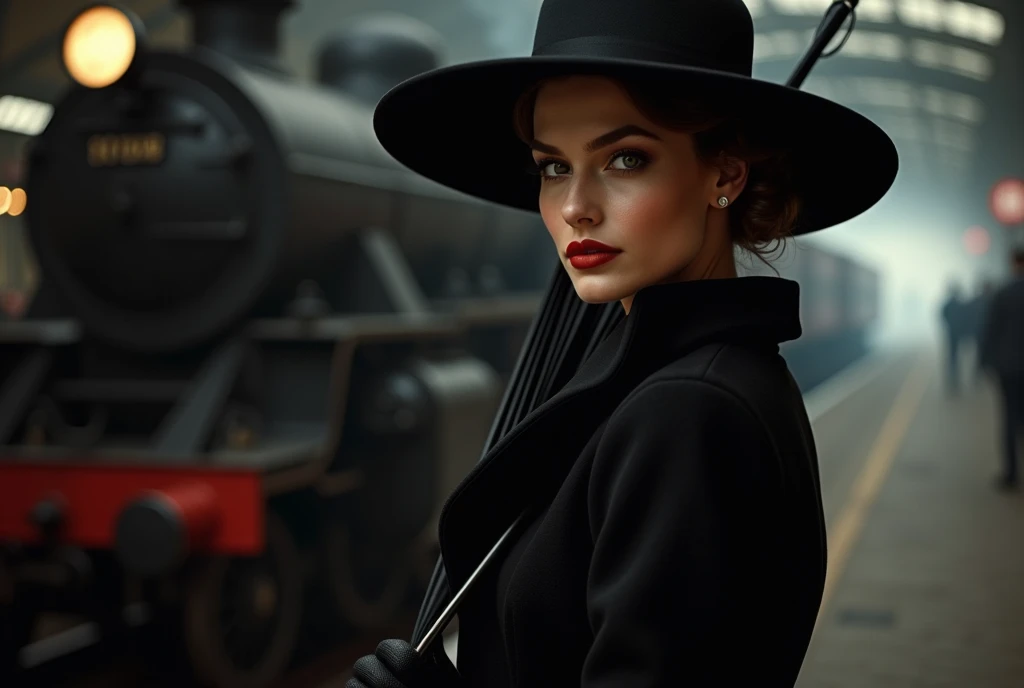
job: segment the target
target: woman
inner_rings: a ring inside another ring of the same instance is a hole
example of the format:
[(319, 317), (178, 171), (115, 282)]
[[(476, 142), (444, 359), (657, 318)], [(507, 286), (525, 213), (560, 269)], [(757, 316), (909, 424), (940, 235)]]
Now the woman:
[(349, 688), (449, 686), (789, 686), (797, 677), (820, 603), (827, 556), (814, 442), (799, 392), (778, 352), (779, 343), (800, 336), (797, 285), (777, 278), (736, 278), (734, 246), (759, 252), (791, 234), (813, 231), (851, 218), (877, 202), (893, 182), (897, 164), (893, 143), (869, 121), (835, 104), (795, 90), (751, 79), (753, 27), (742, 0), (546, 0), (540, 14), (533, 57), (454, 66), (413, 79), (394, 90), (378, 106), (375, 124), (380, 141), (396, 158), (427, 177), (482, 198), (540, 213), (579, 298), (589, 303), (620, 302), (627, 316), (562, 389), (498, 442), (450, 497), (438, 531), (450, 589), (458, 589), (509, 524), (526, 511), (526, 525), (461, 606), (457, 671), (440, 652), (421, 663), (404, 641), (386, 641), (357, 663)]

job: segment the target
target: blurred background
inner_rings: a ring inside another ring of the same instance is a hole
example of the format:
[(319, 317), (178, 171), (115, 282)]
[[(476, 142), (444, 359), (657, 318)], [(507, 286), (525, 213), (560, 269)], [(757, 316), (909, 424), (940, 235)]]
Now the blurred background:
[[(556, 264), (542, 225), (531, 215), (493, 208), (420, 179), (391, 161), (373, 138), (369, 114), (380, 95), (402, 80), (438, 65), (530, 53), (540, 0), (260, 0), (122, 0), (148, 36), (144, 46), (117, 32), (121, 15), (81, 14), (92, 4), (75, 0), (0, 0), (0, 542), (0, 601), (4, 666), (27, 685), (144, 685), (160, 680), (216, 686), (329, 685), (384, 635), (406, 636), (437, 552), (436, 522), (442, 500), (477, 460), (532, 318)], [(1011, 253), (1024, 246), (1024, 3), (1008, 0), (860, 0), (854, 29), (837, 54), (819, 62), (803, 88), (869, 116), (895, 140), (901, 166), (894, 188), (875, 208), (846, 224), (799, 240), (774, 263), (783, 276), (801, 282), (804, 337), (783, 347), (815, 423), (835, 560), (828, 594), (842, 596), (839, 576), (871, 530), (871, 505), (901, 484), (884, 478), (910, 452), (908, 481), (949, 479), (943, 490), (986, 478), (1000, 463), (1002, 406), (975, 353), (990, 296), (1013, 279)], [(887, 685), (861, 659), (921, 641), (918, 627), (903, 645), (876, 634), (894, 627), (903, 607), (887, 600), (831, 608), (847, 626), (870, 630), (878, 646), (822, 631), (805, 671), (807, 685)], [(745, 0), (756, 23), (754, 77), (783, 83), (810, 43), (830, 0)], [(976, 529), (932, 540), (922, 532), (951, 532), (937, 521), (914, 522), (910, 539), (934, 555), (998, 526), (1024, 532), (1020, 502), (1007, 506), (980, 488), (947, 499)], [(1024, 622), (1010, 620), (999, 633), (1014, 652), (988, 655), (968, 643), (986, 678), (940, 685), (1024, 685)], [(928, 685), (928, 659), (904, 654), (891, 685)], [(81, 83), (126, 55), (124, 80), (108, 88), (84, 88)], [(1011, 554), (993, 544), (998, 571), (1024, 573), (1018, 540)], [(978, 567), (943, 582), (950, 589), (989, 585)], [(843, 163), (819, 140), (821, 174)], [(746, 274), (772, 274), (744, 257)], [(83, 17), (78, 49), (68, 29)], [(964, 623), (951, 610), (942, 627)], [(167, 642), (141, 642), (147, 632)]]
[[(1012, 6), (931, 0), (863, 0), (858, 7), (858, 26), (839, 55), (819, 63), (804, 87), (869, 116), (893, 137), (900, 152), (901, 168), (896, 187), (874, 211), (848, 224), (807, 240), (841, 247), (884, 273), (881, 333), (908, 336), (934, 333), (934, 312), (952, 279), (969, 291), (1006, 273), (1005, 251), (1015, 227), (1001, 224), (990, 209), (990, 191), (1003, 177), (1019, 177), (1024, 134), (1019, 126), (1024, 102), (1019, 66), (1024, 63), (1024, 44), (1011, 38), (1020, 10)], [(304, 0), (282, 18), (280, 53), (285, 66), (300, 79), (315, 80), (317, 49), (356, 20), (377, 12), (398, 12), (426, 23), (443, 37), (442, 64), (529, 53), (539, 2), (535, 0), (433, 2)], [(23, 171), (22, 152), (26, 141), (46, 125), (52, 105), (69, 85), (58, 54), (65, 23), (84, 4), (52, 0), (44, 17), (33, 4), (11, 0), (4, 11), (2, 53), (3, 91), (8, 97), (0, 108), (5, 135), (0, 145), (2, 183), (16, 187)], [(747, 3), (756, 22), (755, 77), (783, 82), (804, 50), (828, 5), (827, 0), (753, 0)], [(189, 15), (174, 2), (124, 2), (143, 19), (154, 46), (182, 48), (191, 43)], [(35, 280), (30, 255), (22, 259), (17, 239), (5, 239), (0, 284), (9, 290)], [(23, 220), (1, 215), (4, 236), (17, 237)], [(830, 162), (823, 150), (823, 168)]]

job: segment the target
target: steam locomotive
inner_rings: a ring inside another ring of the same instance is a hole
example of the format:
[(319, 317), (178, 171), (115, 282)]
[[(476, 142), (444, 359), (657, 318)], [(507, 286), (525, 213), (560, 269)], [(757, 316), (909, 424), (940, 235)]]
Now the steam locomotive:
[[(45, 611), (73, 612), (96, 620), (105, 634), (122, 632), (126, 606), (137, 601), (176, 627), (191, 670), (203, 685), (265, 686), (286, 669), (302, 625), (304, 590), (324, 584), (342, 618), (359, 629), (380, 625), (398, 613), (418, 570), (430, 573), (440, 503), (476, 460), (541, 293), (557, 263), (545, 230), (536, 216), (482, 203), (419, 178), (394, 162), (377, 143), (371, 124), (372, 104), (385, 89), (436, 64), (430, 39), (394, 25), (353, 32), (322, 52), (320, 86), (290, 78), (275, 57), (278, 20), (290, 0), (181, 0), (192, 13), (195, 46), (186, 52), (150, 51), (137, 18), (112, 6), (93, 6), (74, 19), (64, 39), (65, 65), (75, 81), (30, 152), (27, 222), (43, 281), (24, 321), (0, 323), (0, 592), (0, 661), (15, 671), (35, 620)], [(877, 305), (877, 277), (843, 258), (805, 247), (781, 271), (803, 283), (806, 336), (786, 351), (798, 380), (812, 384), (860, 354)]]
[[(109, 6), (90, 7), (71, 23), (64, 41), (65, 67), (80, 84), (65, 95), (29, 154), (27, 225), (43, 281), (25, 320), (0, 326), (0, 538), (6, 542), (0, 576), (11, 582), (3, 618), (5, 661), (14, 667), (35, 619), (45, 609), (82, 613), (115, 633), (127, 602), (140, 601), (176, 617), (188, 658), (202, 684), (262, 686), (285, 669), (301, 625), (303, 587), (319, 577), (347, 623), (364, 628), (385, 622), (400, 609), (414, 572), (432, 564), (436, 517), (443, 499), (476, 460), (540, 290), (555, 262), (543, 226), (531, 215), (492, 207), (423, 181), (394, 162), (375, 141), (366, 94), (303, 84), (285, 74), (274, 57), (278, 15), (291, 3), (283, 2), (190, 2), (196, 47), (185, 53), (150, 51), (135, 17)], [(359, 84), (386, 87), (431, 66), (430, 43), (407, 32), (370, 31), (354, 51), (332, 43), (321, 71), (340, 83), (360, 67)]]

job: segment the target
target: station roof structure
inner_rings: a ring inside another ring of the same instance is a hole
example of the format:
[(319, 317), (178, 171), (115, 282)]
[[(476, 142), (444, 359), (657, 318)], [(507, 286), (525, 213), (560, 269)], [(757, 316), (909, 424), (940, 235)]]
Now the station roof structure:
[[(1024, 176), (1024, 63), (1024, 3), (1015, 0), (859, 0), (856, 28), (837, 56), (820, 62), (804, 88), (844, 104), (872, 118), (894, 138), (901, 153), (901, 174), (911, 175), (925, 186), (943, 193), (970, 186), (971, 195), (983, 199), (992, 180), (1007, 176)], [(66, 23), (91, 0), (46, 0), (47, 12), (38, 12), (39, 0), (0, 0), (0, 129), (30, 135), (47, 121), (46, 107), (30, 113), (32, 102), (53, 103), (69, 83), (59, 61), (60, 43)], [(745, 0), (755, 21), (755, 77), (783, 82), (807, 46), (831, 0)], [(143, 19), (154, 45), (183, 46), (190, 42), (187, 14), (170, 0), (120, 0)], [(369, 3), (363, 0), (300, 0), (294, 12), (327, 12), (325, 1), (341, 23), (347, 15), (373, 7), (406, 10), (407, 0)], [(439, 0), (446, 14), (457, 13), (452, 0)], [(417, 0), (416, 13), (423, 15), (429, 2)], [(292, 26), (309, 26), (301, 21)]]

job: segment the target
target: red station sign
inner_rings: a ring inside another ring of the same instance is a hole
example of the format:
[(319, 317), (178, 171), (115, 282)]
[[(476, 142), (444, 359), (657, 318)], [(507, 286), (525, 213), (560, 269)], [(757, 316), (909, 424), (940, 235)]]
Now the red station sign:
[(1008, 178), (1000, 181), (991, 190), (989, 200), (990, 209), (996, 220), (1005, 226), (1012, 226), (1024, 224), (1024, 180), (1013, 178)]

